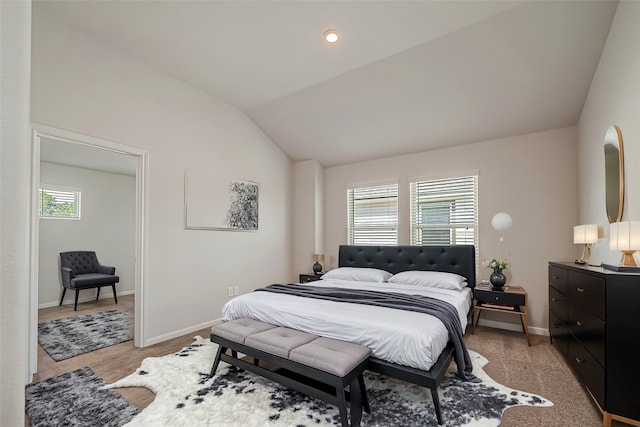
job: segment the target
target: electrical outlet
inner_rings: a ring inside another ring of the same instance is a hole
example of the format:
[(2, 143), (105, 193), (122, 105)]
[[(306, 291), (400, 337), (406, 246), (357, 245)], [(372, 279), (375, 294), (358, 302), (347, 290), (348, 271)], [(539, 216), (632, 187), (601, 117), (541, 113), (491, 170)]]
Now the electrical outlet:
[(234, 286), (233, 289), (233, 295), (235, 296), (239, 295), (239, 286)]
[(233, 287), (229, 287), (228, 290), (228, 295), (229, 297), (234, 296), (234, 289)]

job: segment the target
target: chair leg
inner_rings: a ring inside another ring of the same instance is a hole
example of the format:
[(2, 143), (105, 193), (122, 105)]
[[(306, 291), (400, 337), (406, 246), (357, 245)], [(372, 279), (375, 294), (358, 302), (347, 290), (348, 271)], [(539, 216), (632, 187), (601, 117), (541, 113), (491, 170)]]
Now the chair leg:
[(96, 300), (99, 300), (99, 298), (101, 287), (98, 287), (97, 290), (97, 295)]
[(60, 302), (60, 306), (62, 305), (66, 291), (66, 288), (63, 288), (63, 290)]
[(114, 299), (116, 304), (118, 303), (117, 300), (116, 289), (115, 284), (112, 284), (112, 287)]
[(79, 289), (76, 289), (75, 300), (74, 311), (77, 311), (78, 298), (79, 294)]

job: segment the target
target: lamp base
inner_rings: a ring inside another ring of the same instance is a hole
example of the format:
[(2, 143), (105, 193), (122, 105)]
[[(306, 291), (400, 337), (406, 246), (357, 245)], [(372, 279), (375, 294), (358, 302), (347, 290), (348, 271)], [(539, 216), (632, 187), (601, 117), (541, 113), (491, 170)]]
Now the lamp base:
[(636, 263), (633, 254), (636, 250), (625, 250), (621, 251), (623, 255), (620, 261), (620, 264), (624, 266), (636, 266)]

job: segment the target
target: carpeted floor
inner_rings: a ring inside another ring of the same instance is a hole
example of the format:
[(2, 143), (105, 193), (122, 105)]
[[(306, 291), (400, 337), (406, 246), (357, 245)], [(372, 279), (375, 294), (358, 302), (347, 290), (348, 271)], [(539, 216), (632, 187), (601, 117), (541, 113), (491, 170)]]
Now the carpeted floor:
[[(174, 354), (161, 357), (145, 358), (136, 372), (108, 386), (110, 388), (143, 386), (157, 393), (155, 400), (129, 423), (127, 427), (157, 425), (186, 426), (251, 426), (274, 425), (291, 426), (340, 425), (339, 413), (335, 407), (297, 392), (287, 389), (258, 376), (224, 365), (212, 380), (208, 375), (217, 347), (207, 339), (196, 337), (195, 343)], [(478, 353), (471, 352), (475, 375), (481, 379), (480, 383), (460, 381), (456, 376), (454, 362), (441, 386), (440, 393), (445, 426), (498, 426), (503, 413), (507, 408), (520, 405), (544, 407), (554, 405), (540, 396), (508, 388), (492, 380), (482, 368), (488, 361)], [(367, 372), (365, 378), (372, 414), (363, 414), (362, 426), (437, 426), (429, 389)]]
[(104, 388), (106, 382), (94, 373), (90, 368), (86, 367), (39, 382), (28, 385), (26, 389), (26, 410), (31, 427), (61, 427), (66, 426), (89, 427), (118, 427), (130, 421), (138, 412), (136, 408), (120, 395), (117, 391)]
[(72, 357), (133, 339), (133, 312), (123, 310), (107, 310), (83, 315), (47, 321), (38, 325), (38, 340), (43, 349), (56, 361), (67, 359)]

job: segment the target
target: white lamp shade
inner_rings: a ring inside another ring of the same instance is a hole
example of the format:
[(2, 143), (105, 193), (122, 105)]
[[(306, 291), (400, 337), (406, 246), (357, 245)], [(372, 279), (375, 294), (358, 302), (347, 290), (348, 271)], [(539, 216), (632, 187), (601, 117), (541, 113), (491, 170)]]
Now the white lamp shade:
[(501, 212), (494, 215), (492, 219), (491, 224), (494, 229), (499, 231), (501, 230), (505, 230), (511, 227), (512, 223), (512, 219), (510, 215), (503, 212)]
[(592, 244), (598, 242), (598, 228), (597, 224), (586, 224), (582, 225), (574, 226), (574, 244)]
[(610, 223), (609, 244), (611, 250), (627, 251), (640, 250), (640, 221), (626, 221), (624, 222)]

